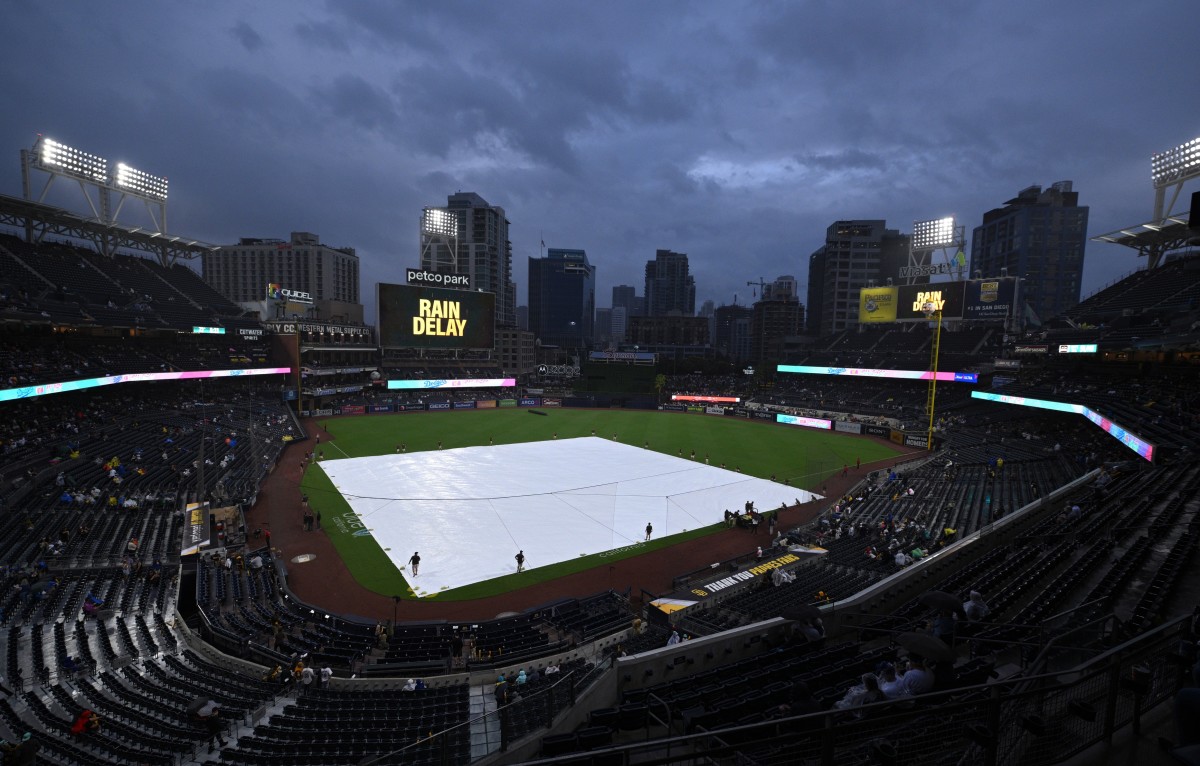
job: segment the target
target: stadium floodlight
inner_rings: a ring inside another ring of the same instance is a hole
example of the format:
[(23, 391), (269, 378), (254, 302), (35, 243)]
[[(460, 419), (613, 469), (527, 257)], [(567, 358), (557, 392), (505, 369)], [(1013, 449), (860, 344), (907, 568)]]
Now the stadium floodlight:
[(913, 225), (912, 244), (912, 250), (931, 250), (949, 246), (955, 243), (956, 226), (954, 217), (945, 217), (936, 220), (920, 221), (915, 221)]
[(149, 174), (138, 170), (124, 163), (119, 163), (114, 181), (118, 188), (158, 201), (165, 201), (167, 197), (168, 183), (167, 179)]
[(1200, 176), (1200, 136), (1172, 149), (1152, 155), (1151, 159), (1153, 184), (1155, 188), (1161, 188)]
[(49, 138), (42, 137), (38, 153), (38, 159), (43, 168), (93, 182), (104, 183), (108, 181), (108, 162), (103, 158), (71, 147)]
[(458, 233), (458, 218), (456, 214), (444, 209), (436, 208), (424, 208), (422, 219), (422, 229), (425, 233), (442, 236), (455, 237)]

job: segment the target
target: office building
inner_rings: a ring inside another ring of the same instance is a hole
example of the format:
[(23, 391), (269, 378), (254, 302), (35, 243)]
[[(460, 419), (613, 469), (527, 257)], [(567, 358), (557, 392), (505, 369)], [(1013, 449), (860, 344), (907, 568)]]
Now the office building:
[(645, 283), (644, 294), (646, 306), (645, 315), (655, 317), (678, 315), (690, 317), (695, 315), (695, 286), (693, 277), (689, 273), (688, 255), (660, 249), (656, 251), (655, 259), (647, 262), (645, 269)]
[(750, 337), (751, 346), (750, 357), (754, 363), (760, 365), (781, 360), (784, 340), (800, 334), (803, 327), (804, 309), (795, 295), (789, 293), (784, 289), (777, 288), (771, 292), (771, 296), (755, 303), (752, 312), (752, 323)]
[[(203, 254), (201, 266), (203, 280), (230, 300), (258, 313), (265, 320), (280, 318), (303, 318), (358, 323), (363, 322), (363, 309), (360, 298), (359, 258), (352, 247), (336, 248), (321, 244), (319, 236), (308, 232), (292, 232), (289, 239), (241, 238), (236, 245), (223, 246), (217, 250)], [(270, 285), (275, 285), (270, 299), (267, 292)]]
[(420, 225), (420, 267), (425, 270), (469, 276), (469, 289), (494, 293), (496, 297), (496, 326), (516, 326), (516, 287), (512, 279), (512, 247), (509, 238), (509, 224), (503, 208), (490, 205), (478, 194), (470, 192), (448, 195), (446, 207), (428, 207), (423, 209)]
[(529, 258), (529, 317), (530, 329), (544, 346), (555, 346), (571, 349), (590, 349), (594, 341), (595, 287), (596, 268), (588, 262), (586, 251), (550, 248), (544, 258)]
[(717, 354), (736, 362), (742, 362), (751, 358), (751, 330), (753, 311), (750, 307), (734, 304), (717, 307), (714, 312), (713, 343)]
[(1062, 314), (1079, 302), (1086, 244), (1089, 207), (1078, 205), (1078, 192), (1073, 191), (1072, 181), (1061, 181), (1044, 190), (1036, 185), (1025, 188), (1001, 207), (984, 213), (983, 224), (972, 231), (971, 273), (985, 278), (1006, 275), (1022, 278), (1021, 294), (1024, 301), (1043, 321)]
[(886, 228), (885, 220), (847, 220), (834, 222), (827, 230), (825, 246), (810, 256), (809, 293), (809, 311), (820, 315), (810, 322), (810, 332), (827, 335), (854, 328), (858, 326), (859, 291), (873, 283), (885, 284), (888, 279), (897, 279), (900, 267), (905, 263), (908, 255), (910, 236)]

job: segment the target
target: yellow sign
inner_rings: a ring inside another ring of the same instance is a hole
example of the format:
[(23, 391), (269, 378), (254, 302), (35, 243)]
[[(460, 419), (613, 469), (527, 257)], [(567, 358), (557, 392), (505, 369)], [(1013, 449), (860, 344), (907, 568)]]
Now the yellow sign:
[(860, 294), (859, 323), (882, 323), (895, 322), (897, 315), (897, 287), (889, 287), (862, 288)]
[(418, 335), (463, 337), (467, 321), (461, 318), (461, 304), (457, 301), (420, 299), (418, 303), (419, 307), (419, 316), (413, 317), (413, 334)]
[(912, 312), (933, 311), (943, 311), (946, 301), (941, 290), (933, 290), (931, 291), (918, 292), (912, 304)]

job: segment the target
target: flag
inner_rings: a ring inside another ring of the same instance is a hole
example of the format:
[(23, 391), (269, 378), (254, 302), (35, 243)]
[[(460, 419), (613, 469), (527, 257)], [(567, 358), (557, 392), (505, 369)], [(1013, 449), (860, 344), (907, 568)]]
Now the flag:
[(542, 239), (541, 242), (541, 248), (543, 248), (543, 250), (546, 246), (544, 239)]

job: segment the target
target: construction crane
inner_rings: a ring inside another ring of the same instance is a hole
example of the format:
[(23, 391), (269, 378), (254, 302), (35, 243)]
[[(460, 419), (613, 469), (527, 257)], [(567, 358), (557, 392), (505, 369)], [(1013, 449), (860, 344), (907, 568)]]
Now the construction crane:
[(759, 288), (758, 295), (759, 298), (765, 298), (765, 288), (773, 283), (765, 282), (761, 277), (758, 282), (750, 281), (746, 282), (747, 286), (756, 286)]

